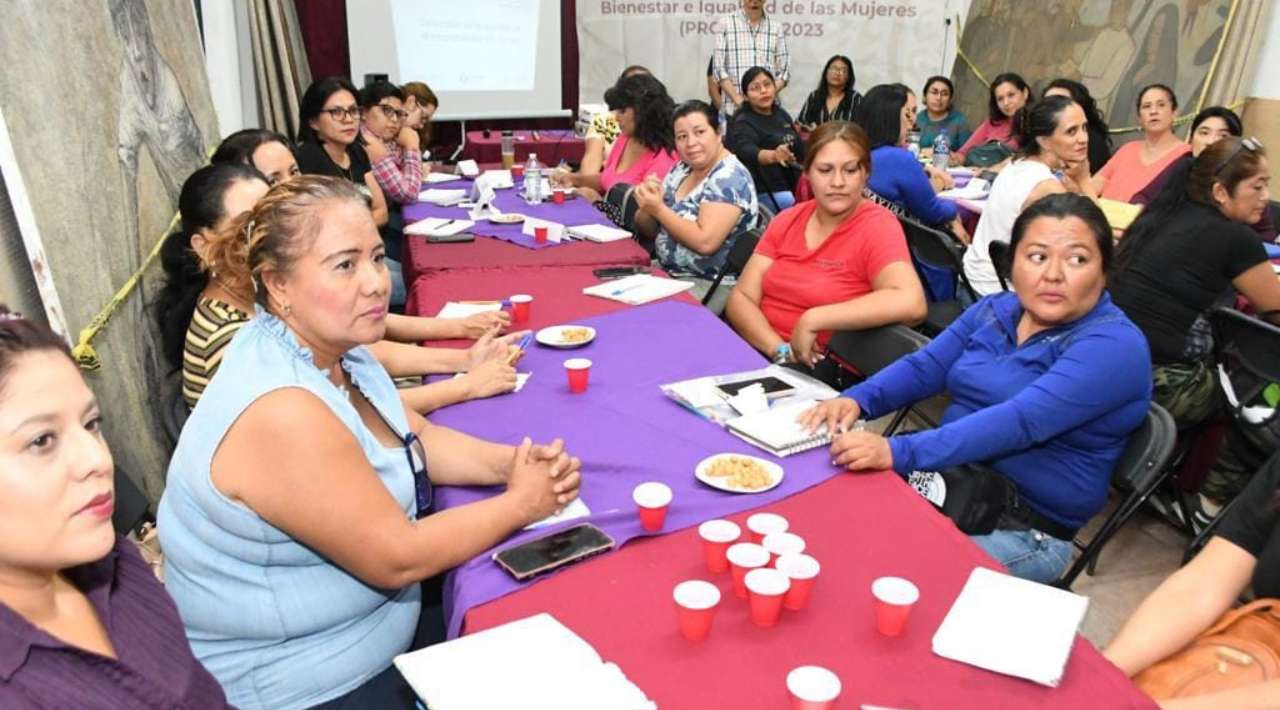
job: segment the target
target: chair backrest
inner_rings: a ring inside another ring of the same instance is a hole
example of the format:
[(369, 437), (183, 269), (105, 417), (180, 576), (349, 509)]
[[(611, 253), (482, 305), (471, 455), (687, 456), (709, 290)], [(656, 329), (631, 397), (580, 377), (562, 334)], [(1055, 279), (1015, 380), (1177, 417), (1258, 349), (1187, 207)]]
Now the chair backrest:
[(776, 211), (767, 205), (761, 200), (757, 200), (757, 219), (754, 228), (762, 234), (776, 215)]
[(1217, 308), (1210, 313), (1210, 324), (1212, 328), (1219, 361), (1230, 360), (1229, 366), (1238, 365), (1246, 369), (1256, 377), (1267, 382), (1280, 382), (1280, 327), (1229, 308)]
[(1113, 471), (1112, 482), (1128, 490), (1145, 488), (1156, 476), (1160, 475), (1173, 451), (1177, 435), (1176, 425), (1171, 415), (1161, 406), (1153, 402), (1142, 425), (1131, 434), (1124, 450)]
[(863, 376), (870, 377), (894, 362), (923, 348), (931, 341), (928, 337), (903, 325), (894, 324), (863, 330), (837, 331), (832, 336), (828, 344), (828, 353)]
[(971, 296), (977, 297), (976, 293), (969, 284), (964, 273), (963, 260), (965, 247), (945, 232), (925, 225), (912, 219), (900, 216), (899, 221), (904, 231), (908, 246), (916, 260), (934, 268), (949, 270), (956, 274), (961, 286), (968, 290)]
[(738, 236), (727, 255), (725, 262), (720, 271), (716, 276), (702, 300), (703, 306), (711, 303), (724, 278), (735, 277), (740, 274), (756, 249), (757, 245), (763, 234), (763, 228), (758, 225)]
[(992, 263), (1002, 290), (1009, 291), (1008, 282), (1010, 278), (1011, 264), (1010, 243), (992, 239), (988, 246), (988, 257)]

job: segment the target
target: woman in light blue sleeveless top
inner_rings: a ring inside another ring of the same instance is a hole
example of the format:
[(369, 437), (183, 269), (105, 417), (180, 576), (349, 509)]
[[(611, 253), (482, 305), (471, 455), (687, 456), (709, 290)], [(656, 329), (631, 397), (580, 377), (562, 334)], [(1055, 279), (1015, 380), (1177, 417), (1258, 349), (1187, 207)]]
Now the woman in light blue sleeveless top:
[[(365, 203), (347, 182), (311, 175), (276, 185), (253, 210), (231, 222), (227, 237), (246, 240), (259, 301), (256, 316), (234, 338), (216, 375), (186, 424), (171, 462), (159, 516), (168, 590), (175, 600), (196, 656), (221, 683), (231, 703), (242, 708), (413, 707), (412, 693), (391, 668), (392, 657), (409, 649), (422, 607), (419, 582), (478, 555), (528, 523), (553, 513), (576, 497), (580, 462), (564, 453), (562, 444), (501, 446), (431, 425), (401, 403), (390, 377), (363, 346), (382, 337), (389, 289), (382, 244)], [(505, 485), (507, 490), (487, 500), (429, 516), (432, 482), (456, 485)]]

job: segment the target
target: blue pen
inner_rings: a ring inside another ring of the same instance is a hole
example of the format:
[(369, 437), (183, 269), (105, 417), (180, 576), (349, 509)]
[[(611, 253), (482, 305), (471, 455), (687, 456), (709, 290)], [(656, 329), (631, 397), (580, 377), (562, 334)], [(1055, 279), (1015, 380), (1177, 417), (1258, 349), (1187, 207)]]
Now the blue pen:
[(609, 294), (613, 296), (617, 296), (625, 292), (633, 289), (642, 287), (645, 284), (633, 284), (633, 285), (620, 289), (614, 290)]

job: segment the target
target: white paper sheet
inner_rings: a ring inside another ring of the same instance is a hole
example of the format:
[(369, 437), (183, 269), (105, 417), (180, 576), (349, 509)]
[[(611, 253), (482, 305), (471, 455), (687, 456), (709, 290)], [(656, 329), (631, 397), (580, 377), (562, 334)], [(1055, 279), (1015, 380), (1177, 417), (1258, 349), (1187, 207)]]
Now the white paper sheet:
[(932, 640), (933, 651), (937, 655), (1003, 674), (1024, 678), (1049, 687), (1057, 687), (1061, 681), (1077, 632), (1086, 612), (1088, 599), (1080, 595), (982, 568), (975, 568)]
[(406, 234), (424, 236), (448, 236), (460, 233), (472, 227), (475, 223), (469, 220), (430, 217), (407, 226), (402, 230)]
[(424, 182), (428, 184), (434, 184), (452, 182), (462, 179), (462, 177), (456, 174), (433, 172), (427, 172), (424, 176)]
[(422, 700), (433, 710), (489, 710), (515, 708), (522, 710), (658, 710), (656, 705), (612, 663), (604, 663), (593, 647), (550, 615), (544, 613), (395, 657), (394, 664)]
[(524, 530), (530, 530), (575, 519), (587, 517), (592, 513), (580, 497), (574, 499), (570, 504), (565, 507), (559, 515), (552, 515), (526, 526)]
[(451, 206), (459, 204), (467, 199), (467, 191), (459, 189), (445, 189), (432, 188), (420, 191), (418, 201), (433, 204), (440, 206)]
[(565, 226), (559, 223), (530, 217), (526, 217), (523, 223), (522, 229), (522, 233), (530, 236), (534, 236), (534, 228), (541, 226), (545, 226), (548, 230), (548, 241), (553, 242), (558, 242), (562, 241), (565, 235)]
[(643, 274), (638, 274), (624, 278), (606, 282), (582, 289), (584, 294), (610, 299), (631, 305), (640, 305), (678, 294), (692, 288), (693, 284), (689, 282)]
[(494, 301), (490, 303), (467, 303), (448, 301), (437, 314), (436, 318), (466, 318), (481, 313), (499, 311), (502, 307), (501, 301)]
[[(512, 393), (517, 393), (521, 391), (531, 376), (531, 373), (519, 373), (518, 371), (516, 377), (517, 379), (515, 387)], [(455, 379), (465, 376), (465, 373), (457, 373), (454, 378)], [(541, 525), (541, 521), (535, 525)]]

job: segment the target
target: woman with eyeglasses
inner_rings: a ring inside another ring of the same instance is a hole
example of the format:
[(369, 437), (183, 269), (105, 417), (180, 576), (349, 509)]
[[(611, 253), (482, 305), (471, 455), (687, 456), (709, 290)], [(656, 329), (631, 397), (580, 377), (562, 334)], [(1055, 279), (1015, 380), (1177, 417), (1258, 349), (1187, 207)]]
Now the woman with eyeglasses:
[(826, 64), (817, 87), (808, 97), (797, 118), (797, 123), (807, 131), (811, 131), (823, 123), (834, 120), (852, 120), (853, 112), (863, 96), (854, 89), (855, 76), (851, 60), (844, 55), (835, 55), (830, 58)]
[(1269, 206), (1270, 165), (1260, 144), (1253, 140), (1225, 137), (1204, 148), (1191, 164), (1185, 180), (1173, 180), (1127, 229), (1118, 250), (1117, 267), (1111, 288), (1115, 301), (1147, 335), (1154, 367), (1154, 399), (1171, 413), (1181, 428), (1203, 421), (1218, 408), (1217, 384), (1212, 359), (1212, 341), (1204, 315), (1227, 293), (1235, 291), (1247, 298), (1259, 313), (1280, 309), (1280, 285), (1260, 241), (1249, 227)]
[(804, 141), (795, 130), (792, 118), (777, 101), (777, 86), (774, 76), (767, 68), (757, 66), (749, 69), (744, 73), (741, 84), (746, 100), (733, 115), (725, 133), (724, 143), (752, 173), (760, 202), (777, 213), (795, 204), (794, 193), (805, 157)]
[(954, 86), (949, 78), (942, 76), (931, 76), (926, 82), (923, 89), (925, 108), (916, 115), (916, 124), (921, 133), (919, 145), (923, 148), (931, 148), (939, 134), (945, 131), (948, 137), (948, 146), (951, 151), (958, 151), (968, 140), (971, 134), (966, 116), (954, 108)]
[(386, 198), (373, 173), (370, 158), (358, 139), (361, 113), (354, 84), (341, 77), (326, 77), (313, 83), (303, 95), (300, 106), (299, 125), (295, 155), (302, 173), (326, 175), (343, 178), (354, 184), (370, 203), (375, 224), (381, 227), (388, 222), (388, 208)]
[(1162, 84), (1151, 84), (1140, 91), (1136, 107), (1143, 137), (1122, 146), (1093, 178), (1095, 190), (1104, 198), (1128, 202), (1172, 163), (1192, 149), (1174, 133), (1174, 119), (1178, 103), (1174, 90)]
[[(241, 708), (414, 708), (414, 695), (391, 661), (443, 629), (438, 607), (423, 608), (424, 582), (476, 556), (527, 525), (560, 510), (577, 496), (580, 462), (566, 453), (562, 443), (498, 445), (432, 425), (399, 400), (393, 381), (365, 347), (385, 336), (389, 285), (383, 245), (364, 200), (348, 182), (324, 176), (305, 176), (276, 185), (252, 210), (234, 219), (226, 231), (247, 236), (257, 315), (238, 334), (184, 430), (173, 455), (158, 516), (169, 590), (176, 602), (195, 654), (223, 686), (231, 703)], [(499, 492), (485, 501), (432, 513), (434, 485), (496, 486)]]
[(436, 94), (423, 82), (407, 82), (400, 87), (404, 93), (404, 108), (408, 115), (405, 121), (405, 127), (416, 132), (418, 136), (418, 145), (422, 152), (424, 162), (430, 155), (429, 149), (432, 132), (432, 120), (439, 106), (439, 100)]
[(389, 202), (398, 205), (415, 203), (421, 190), (423, 169), (418, 134), (405, 125), (409, 113), (404, 108), (404, 93), (398, 86), (386, 81), (378, 81), (367, 86), (360, 91), (359, 100), (361, 112), (361, 140), (371, 163), (371, 169), (378, 184)]

